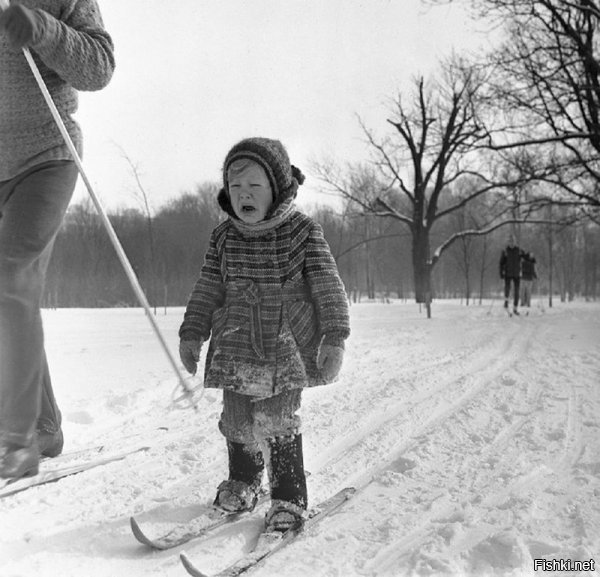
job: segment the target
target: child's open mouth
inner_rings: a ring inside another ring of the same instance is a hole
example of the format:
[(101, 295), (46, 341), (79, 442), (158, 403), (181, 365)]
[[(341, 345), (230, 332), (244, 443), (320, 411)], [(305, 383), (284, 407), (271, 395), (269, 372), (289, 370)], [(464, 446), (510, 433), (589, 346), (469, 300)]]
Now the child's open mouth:
[(242, 205), (242, 212), (243, 212), (247, 214), (253, 213), (256, 209), (254, 206), (250, 205)]

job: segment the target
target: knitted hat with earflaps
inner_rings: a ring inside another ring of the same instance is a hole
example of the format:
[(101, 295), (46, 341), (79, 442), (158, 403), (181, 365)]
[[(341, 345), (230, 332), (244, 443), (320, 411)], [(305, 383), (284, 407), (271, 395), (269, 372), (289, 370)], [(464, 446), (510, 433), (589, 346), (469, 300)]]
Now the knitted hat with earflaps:
[(296, 167), (291, 164), (287, 151), (281, 142), (277, 140), (259, 137), (246, 138), (234, 145), (227, 155), (223, 167), (223, 186), (218, 195), (218, 202), (222, 209), (229, 214), (235, 217), (228, 193), (228, 180), (227, 175), (229, 166), (235, 161), (241, 159), (249, 159), (259, 164), (265, 171), (270, 183), (273, 194), (273, 204), (268, 214), (273, 214), (275, 209), (285, 201), (296, 196), (298, 187), (304, 182), (305, 178), (302, 172)]

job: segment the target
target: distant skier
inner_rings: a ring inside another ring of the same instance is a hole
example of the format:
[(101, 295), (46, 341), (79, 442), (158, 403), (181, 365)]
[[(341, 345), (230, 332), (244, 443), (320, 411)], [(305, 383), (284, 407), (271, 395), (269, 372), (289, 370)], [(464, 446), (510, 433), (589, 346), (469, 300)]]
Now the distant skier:
[(521, 285), (522, 283), (521, 298), (521, 306), (529, 308), (531, 305), (531, 298), (533, 281), (537, 279), (536, 260), (532, 252), (524, 252), (522, 256), (522, 260), (521, 264), (522, 272)]
[(500, 276), (504, 281), (504, 306), (507, 310), (509, 306), (509, 300), (512, 284), (513, 296), (513, 312), (518, 315), (519, 293), (520, 288), (522, 251), (517, 245), (513, 233), (509, 238), (508, 244), (502, 252), (499, 265), (500, 271)]
[(227, 154), (223, 168), (224, 188), (219, 192), (218, 202), (229, 218), (214, 229), (199, 278), (189, 299), (180, 331), (180, 357), (188, 372), (195, 374), (202, 344), (210, 338), (204, 374), (204, 386), (223, 389), (223, 407), (219, 427), (226, 439), (229, 459), (229, 478), (219, 485), (214, 506), (229, 512), (253, 510), (259, 494), (266, 457), (270, 458), (269, 471), (272, 505), (266, 516), (267, 531), (283, 531), (303, 523), (308, 501), (299, 415), (302, 388), (329, 383), (335, 380), (341, 367), (345, 340), (350, 333), (347, 297), (334, 260), (320, 226), (294, 208), (293, 202), (304, 176), (290, 161), (286, 150), (279, 141), (263, 138), (248, 138), (237, 143)]
[(81, 149), (81, 132), (72, 115), (77, 109), (77, 90), (99, 90), (109, 82), (114, 68), (113, 43), (104, 28), (96, 0), (28, 0), (0, 10), (0, 478), (17, 478), (38, 473), (39, 454), (52, 457), (62, 453), (63, 441), (60, 412), (54, 397), (45, 354), (40, 306), (46, 270), (54, 241), (73, 193), (78, 173), (76, 167), (20, 48), (29, 47), (42, 76), (76, 146)]

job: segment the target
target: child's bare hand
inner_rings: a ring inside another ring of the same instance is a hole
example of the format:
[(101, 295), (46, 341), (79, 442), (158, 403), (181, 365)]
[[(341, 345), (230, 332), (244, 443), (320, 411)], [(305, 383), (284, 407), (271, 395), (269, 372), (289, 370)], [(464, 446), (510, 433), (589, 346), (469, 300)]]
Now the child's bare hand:
[(0, 31), (7, 35), (13, 47), (20, 48), (36, 43), (40, 38), (43, 32), (43, 25), (35, 11), (27, 8), (19, 4), (14, 4), (0, 12)]
[(344, 354), (344, 349), (341, 347), (329, 344), (322, 343), (319, 349), (317, 360), (317, 367), (320, 369), (323, 379), (328, 383), (335, 381), (338, 375), (342, 365)]
[(179, 346), (179, 352), (180, 358), (186, 370), (193, 375), (196, 373), (200, 352), (203, 342), (202, 340), (181, 339)]

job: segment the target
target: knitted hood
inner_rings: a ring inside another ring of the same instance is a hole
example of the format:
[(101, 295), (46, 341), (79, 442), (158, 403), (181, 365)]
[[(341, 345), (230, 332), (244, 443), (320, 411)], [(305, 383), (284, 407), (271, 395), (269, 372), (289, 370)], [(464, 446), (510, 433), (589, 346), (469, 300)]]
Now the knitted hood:
[(223, 188), (219, 191), (217, 199), (220, 207), (232, 218), (239, 220), (233, 209), (228, 192), (228, 183), (227, 174), (229, 166), (235, 161), (241, 159), (246, 159), (254, 161), (262, 167), (267, 175), (273, 192), (273, 202), (266, 218), (271, 217), (284, 202), (291, 201), (296, 197), (298, 188), (306, 180), (303, 174), (298, 168), (291, 164), (286, 149), (280, 141), (266, 138), (256, 137), (245, 139), (234, 145), (227, 155), (223, 167)]

